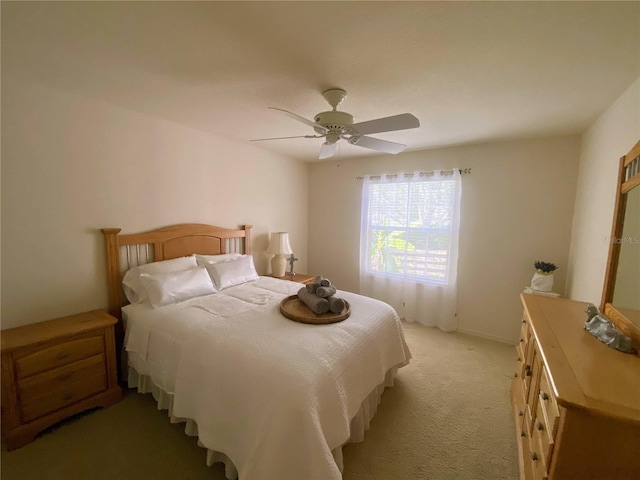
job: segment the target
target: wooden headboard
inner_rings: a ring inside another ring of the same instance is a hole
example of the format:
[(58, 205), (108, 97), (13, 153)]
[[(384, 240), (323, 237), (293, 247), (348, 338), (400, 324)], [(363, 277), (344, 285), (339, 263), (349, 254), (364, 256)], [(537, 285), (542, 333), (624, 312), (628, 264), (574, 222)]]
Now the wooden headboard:
[(194, 254), (213, 255), (228, 253), (251, 253), (250, 231), (253, 225), (244, 225), (238, 230), (203, 224), (179, 224), (141, 233), (121, 235), (121, 228), (105, 228), (101, 230), (105, 237), (109, 307), (109, 313), (121, 320), (121, 309), (128, 303), (122, 288), (122, 277), (127, 270), (133, 267), (156, 261), (166, 260)]

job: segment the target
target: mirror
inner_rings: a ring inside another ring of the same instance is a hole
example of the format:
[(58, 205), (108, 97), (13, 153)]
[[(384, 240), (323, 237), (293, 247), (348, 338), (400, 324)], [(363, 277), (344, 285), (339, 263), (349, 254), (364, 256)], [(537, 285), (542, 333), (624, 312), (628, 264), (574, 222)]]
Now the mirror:
[(640, 140), (628, 154), (620, 159), (619, 172), (612, 230), (609, 247), (609, 255), (601, 304), (601, 309), (607, 318), (621, 331), (632, 338), (635, 347), (640, 351)]
[(620, 246), (619, 259), (613, 294), (613, 304), (622, 308), (640, 310), (640, 188), (636, 188), (628, 192), (624, 217), (622, 236), (620, 240)]

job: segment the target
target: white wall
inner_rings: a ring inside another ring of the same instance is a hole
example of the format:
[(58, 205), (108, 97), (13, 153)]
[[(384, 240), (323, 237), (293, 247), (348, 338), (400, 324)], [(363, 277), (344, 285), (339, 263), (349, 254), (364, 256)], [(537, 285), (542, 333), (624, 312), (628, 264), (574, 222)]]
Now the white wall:
[(579, 170), (566, 290), (569, 298), (600, 304), (608, 253), (608, 245), (607, 240), (611, 233), (616, 187), (616, 181), (620, 157), (626, 154), (640, 138), (640, 77), (593, 123), (582, 136)]
[(99, 229), (105, 227), (121, 227), (124, 233), (132, 233), (177, 223), (207, 223), (233, 228), (245, 223), (254, 225), (252, 246), (259, 273), (268, 273), (269, 256), (264, 253), (270, 231), (289, 231), (294, 249), (299, 259), (297, 270), (306, 271), (308, 166), (301, 162), (267, 153), (258, 149), (128, 110), (13, 78), (3, 71), (2, 98), (2, 318), (2, 329), (87, 310), (107, 307), (106, 271), (103, 239)]
[(358, 264), (361, 183), (355, 176), (406, 171), (457, 168), (472, 168), (472, 174), (463, 176), (459, 268), (459, 330), (505, 341), (515, 341), (519, 333), (522, 309), (518, 294), (530, 283), (534, 260), (545, 260), (558, 264), (555, 290), (561, 293), (565, 283), (580, 143), (579, 136), (560, 137), (466, 146), (340, 161), (319, 162), (311, 165), (309, 183), (309, 273), (327, 275), (340, 289), (359, 291)]

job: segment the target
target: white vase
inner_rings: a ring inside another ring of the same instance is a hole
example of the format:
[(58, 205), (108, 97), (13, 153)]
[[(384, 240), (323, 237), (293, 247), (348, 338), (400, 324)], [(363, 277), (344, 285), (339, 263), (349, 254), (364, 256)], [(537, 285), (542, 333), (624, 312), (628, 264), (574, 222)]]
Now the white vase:
[(553, 287), (553, 273), (540, 273), (536, 271), (533, 276), (531, 282), (531, 288), (538, 291), (547, 292), (551, 292)]

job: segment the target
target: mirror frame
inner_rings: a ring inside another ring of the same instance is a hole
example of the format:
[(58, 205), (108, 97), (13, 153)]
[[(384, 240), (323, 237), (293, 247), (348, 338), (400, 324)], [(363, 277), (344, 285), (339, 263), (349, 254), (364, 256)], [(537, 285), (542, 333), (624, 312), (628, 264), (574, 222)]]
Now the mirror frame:
[(635, 188), (640, 186), (640, 169), (633, 175), (627, 177), (626, 172), (627, 168), (636, 158), (640, 157), (640, 141), (638, 141), (630, 151), (620, 159), (612, 228), (609, 244), (609, 250), (600, 309), (609, 320), (622, 332), (632, 338), (633, 343), (640, 356), (640, 311), (617, 307), (612, 305), (620, 252), (621, 243), (615, 240), (622, 237), (628, 192)]

